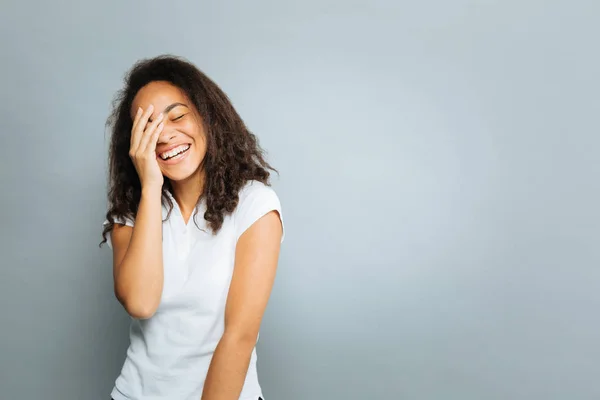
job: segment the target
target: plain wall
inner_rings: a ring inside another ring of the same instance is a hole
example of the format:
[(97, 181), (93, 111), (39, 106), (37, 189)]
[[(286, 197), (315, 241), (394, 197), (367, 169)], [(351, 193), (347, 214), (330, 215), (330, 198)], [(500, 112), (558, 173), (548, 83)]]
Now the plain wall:
[(171, 52), (189, 58), (223, 87), (280, 172), (273, 183), (282, 201), (287, 231), (276, 284), (263, 324), (259, 346), (259, 372), (266, 400), (411, 399), (417, 400), (598, 399), (600, 306), (599, 70), (600, 2), (591, 1), (351, 1), (78, 1), (11, 1), (1, 2), (1, 159), (0, 390), (1, 399), (107, 399), (126, 353), (128, 318), (112, 294), (111, 250), (98, 247), (106, 204), (107, 136), (104, 125), (114, 93), (120, 88), (125, 71), (138, 59)]

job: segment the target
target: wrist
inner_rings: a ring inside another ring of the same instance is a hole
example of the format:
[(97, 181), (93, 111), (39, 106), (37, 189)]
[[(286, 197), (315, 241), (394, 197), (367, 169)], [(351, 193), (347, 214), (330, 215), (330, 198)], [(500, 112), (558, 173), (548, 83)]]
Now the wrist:
[(148, 196), (153, 197), (159, 195), (159, 197), (162, 193), (162, 185), (152, 184), (148, 185), (142, 186), (141, 194), (145, 197)]

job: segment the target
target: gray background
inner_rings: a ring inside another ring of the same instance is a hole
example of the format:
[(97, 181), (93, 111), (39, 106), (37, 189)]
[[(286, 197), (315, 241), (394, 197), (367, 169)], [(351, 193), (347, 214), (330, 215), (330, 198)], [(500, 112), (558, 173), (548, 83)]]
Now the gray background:
[(0, 31), (2, 37), (1, 156), (0, 395), (2, 399), (106, 399), (125, 355), (128, 319), (112, 295), (110, 250), (97, 248), (105, 206), (107, 138), (103, 127), (114, 92), (121, 86), (122, 75), (136, 59), (171, 52), (189, 58), (223, 86), (282, 174), (274, 183), (283, 202), (287, 233), (276, 284), (261, 333), (259, 369), (267, 400), (350, 399), (600, 399), (599, 366), (600, 249), (599, 122), (600, 57), (598, 51), (600, 4), (596, 1), (303, 1), (168, 2), (162, 1), (15, 1), (1, 2)]

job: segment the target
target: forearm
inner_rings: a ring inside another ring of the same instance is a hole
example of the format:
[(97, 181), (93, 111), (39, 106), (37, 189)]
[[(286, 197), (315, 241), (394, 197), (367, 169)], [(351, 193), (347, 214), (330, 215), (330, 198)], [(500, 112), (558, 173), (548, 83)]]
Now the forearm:
[(238, 400), (244, 384), (255, 342), (256, 341), (244, 340), (224, 335), (220, 341), (216, 349), (211, 362), (205, 383), (201, 400)]
[(117, 295), (129, 313), (134, 317), (147, 318), (154, 313), (159, 304), (163, 286), (162, 222), (161, 188), (143, 189), (130, 242), (125, 255), (117, 271), (115, 278)]

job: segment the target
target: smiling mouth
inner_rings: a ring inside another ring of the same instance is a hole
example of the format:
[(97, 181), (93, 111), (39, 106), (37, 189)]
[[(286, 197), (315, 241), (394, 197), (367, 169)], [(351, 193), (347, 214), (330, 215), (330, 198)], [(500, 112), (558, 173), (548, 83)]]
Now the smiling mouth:
[(190, 149), (191, 145), (189, 144), (185, 144), (187, 145), (182, 145), (163, 153), (160, 153), (159, 156), (164, 161), (172, 159), (183, 154)]

